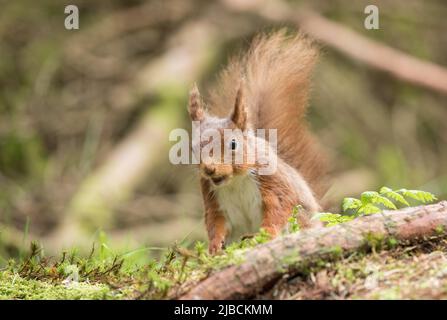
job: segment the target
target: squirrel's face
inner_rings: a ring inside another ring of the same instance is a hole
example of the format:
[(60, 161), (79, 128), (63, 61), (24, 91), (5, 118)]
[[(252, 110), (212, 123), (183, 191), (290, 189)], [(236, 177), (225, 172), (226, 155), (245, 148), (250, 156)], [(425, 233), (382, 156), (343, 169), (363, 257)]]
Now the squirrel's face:
[(191, 144), (195, 154), (200, 156), (200, 161), (199, 168), (202, 177), (211, 181), (214, 186), (222, 186), (230, 183), (234, 176), (247, 174), (250, 168), (247, 164), (248, 136), (243, 134), (247, 127), (247, 116), (245, 108), (242, 102), (242, 92), (240, 88), (237, 94), (233, 112), (229, 118), (217, 118), (209, 116), (203, 111), (200, 95), (196, 86), (191, 90), (188, 110), (192, 120), (199, 124), (199, 138)]
[[(201, 123), (202, 128), (201, 133), (200, 143), (194, 143), (193, 148), (194, 152), (200, 152), (201, 159), (199, 166), (200, 172), (202, 177), (210, 180), (216, 186), (222, 186), (228, 184), (234, 176), (247, 174), (247, 171), (251, 168), (246, 164), (247, 152), (247, 138), (240, 129), (233, 127), (232, 123), (226, 119), (209, 118)], [(216, 127), (223, 124), (227, 124), (221, 127)]]

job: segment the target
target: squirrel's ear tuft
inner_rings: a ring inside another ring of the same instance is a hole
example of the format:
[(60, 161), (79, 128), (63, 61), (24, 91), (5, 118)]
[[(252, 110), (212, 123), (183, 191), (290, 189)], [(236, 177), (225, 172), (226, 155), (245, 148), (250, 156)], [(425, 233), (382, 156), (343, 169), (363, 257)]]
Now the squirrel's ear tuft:
[(188, 109), (190, 116), (191, 120), (196, 121), (200, 121), (204, 119), (204, 112), (203, 110), (201, 97), (198, 89), (196, 84), (194, 82), (194, 84), (189, 94), (189, 100)]
[(244, 81), (245, 80), (241, 79), (238, 90), (236, 94), (236, 96), (233, 114), (232, 113), (231, 119), (239, 129), (245, 130), (247, 126), (247, 112), (246, 107), (244, 101), (243, 93)]

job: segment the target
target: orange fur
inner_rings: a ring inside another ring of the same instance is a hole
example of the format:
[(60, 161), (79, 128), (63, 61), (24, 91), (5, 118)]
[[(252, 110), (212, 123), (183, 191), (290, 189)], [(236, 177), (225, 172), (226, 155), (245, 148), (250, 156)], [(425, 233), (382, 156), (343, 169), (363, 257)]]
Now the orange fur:
[[(202, 175), (201, 184), (205, 208), (205, 217), (210, 243), (209, 249), (211, 253), (217, 252), (231, 233), (237, 231), (238, 224), (248, 220), (247, 225), (251, 228), (258, 223), (256, 209), (262, 208), (262, 218), (259, 224), (275, 238), (285, 226), (294, 206), (300, 204), (305, 210), (298, 216), (300, 225), (305, 228), (312, 226), (310, 218), (312, 214), (321, 209), (317, 199), (324, 193), (325, 160), (315, 140), (309, 131), (305, 119), (311, 71), (317, 57), (317, 51), (310, 40), (300, 35), (288, 36), (285, 30), (268, 35), (261, 35), (257, 37), (246, 55), (233, 59), (221, 73), (218, 84), (211, 94), (210, 108), (207, 113), (203, 110), (200, 96), (195, 86), (191, 92), (189, 110), (192, 119), (201, 121), (201, 130), (216, 129), (221, 133), (225, 129), (245, 129), (250, 128), (277, 129), (278, 151), (278, 162), (277, 171), (271, 175), (258, 175), (261, 163), (224, 164), (214, 157), (202, 160), (200, 167)], [(260, 197), (260, 204), (247, 204), (239, 195), (245, 191), (250, 192), (254, 202)], [(222, 138), (222, 151), (230, 145)], [(210, 141), (200, 141), (202, 149)], [(237, 203), (221, 203), (234, 198)], [(242, 221), (231, 224), (232, 219)], [(210, 117), (208, 113), (212, 114), (220, 118)], [(247, 152), (243, 150), (245, 158)]]
[(219, 207), (217, 202), (212, 193), (210, 186), (210, 182), (205, 179), (201, 179), (201, 185), (202, 193), (204, 198), (205, 210), (205, 221), (210, 241), (209, 246), (209, 252), (213, 254), (219, 251), (223, 244), (226, 236), (226, 232), (225, 221), (223, 215), (219, 211)]
[(304, 118), (307, 107), (311, 73), (318, 56), (318, 52), (311, 40), (300, 34), (288, 36), (286, 30), (281, 30), (269, 35), (260, 35), (255, 38), (248, 52), (244, 55), (231, 59), (229, 65), (220, 73), (218, 85), (211, 92), (210, 112), (221, 117), (227, 116), (232, 111), (228, 107), (233, 102), (238, 88), (235, 84), (244, 76), (246, 85), (244, 98), (248, 103), (248, 109), (249, 121), (254, 128), (262, 128), (267, 129), (274, 128), (278, 130), (278, 155), (286, 162), (298, 170), (312, 187), (315, 193), (320, 197), (326, 192), (326, 183), (322, 179), (326, 170), (326, 160), (321, 149), (309, 130)]

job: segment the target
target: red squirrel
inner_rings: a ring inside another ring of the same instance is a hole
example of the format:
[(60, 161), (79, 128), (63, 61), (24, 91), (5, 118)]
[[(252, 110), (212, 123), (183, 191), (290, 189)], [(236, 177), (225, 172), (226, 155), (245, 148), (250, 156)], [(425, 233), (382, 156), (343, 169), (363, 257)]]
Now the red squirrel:
[[(209, 241), (209, 253), (214, 254), (220, 251), (226, 243), (236, 240), (247, 234), (254, 234), (262, 228), (274, 238), (285, 228), (295, 206), (302, 205), (298, 215), (298, 222), (301, 228), (311, 227), (315, 223), (310, 217), (321, 209), (319, 199), (324, 191), (323, 176), (325, 172), (325, 159), (317, 143), (309, 131), (305, 120), (310, 78), (318, 53), (312, 41), (300, 34), (288, 35), (284, 29), (267, 35), (263, 34), (256, 37), (247, 53), (233, 58), (228, 65), (220, 74), (218, 84), (210, 93), (210, 99), (206, 109), (196, 85), (190, 92), (188, 109), (191, 119), (198, 122), (201, 133), (211, 128), (221, 133), (222, 151), (220, 155), (200, 159), (199, 165), (201, 189), (204, 203), (205, 220)], [(226, 151), (234, 154), (238, 148), (235, 139), (225, 140), (224, 129), (238, 129), (244, 132), (243, 142), (252, 134), (249, 129), (277, 129), (276, 171), (272, 174), (260, 174), (260, 169), (263, 165), (256, 159), (253, 164), (246, 161), (248, 150), (239, 150), (244, 154), (243, 163), (225, 163), (222, 154)], [(200, 150), (210, 142), (209, 137), (201, 137), (192, 147)]]

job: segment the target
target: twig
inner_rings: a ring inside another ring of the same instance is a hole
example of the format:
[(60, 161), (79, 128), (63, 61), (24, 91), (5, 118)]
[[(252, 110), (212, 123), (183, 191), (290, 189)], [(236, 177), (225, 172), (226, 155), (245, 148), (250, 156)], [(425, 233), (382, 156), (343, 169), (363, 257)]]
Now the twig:
[(252, 0), (245, 3), (241, 0), (223, 0), (226, 6), (231, 9), (237, 11), (248, 11), (257, 13), (263, 17), (276, 22), (292, 21), (297, 24), (306, 32), (310, 35), (350, 57), (362, 62), (370, 66), (388, 73), (404, 81), (446, 94), (447, 94), (447, 69), (434, 63), (428, 61), (424, 61), (406, 53), (367, 38), (340, 24), (332, 21), (310, 10), (298, 10), (281, 1), (276, 1)]

